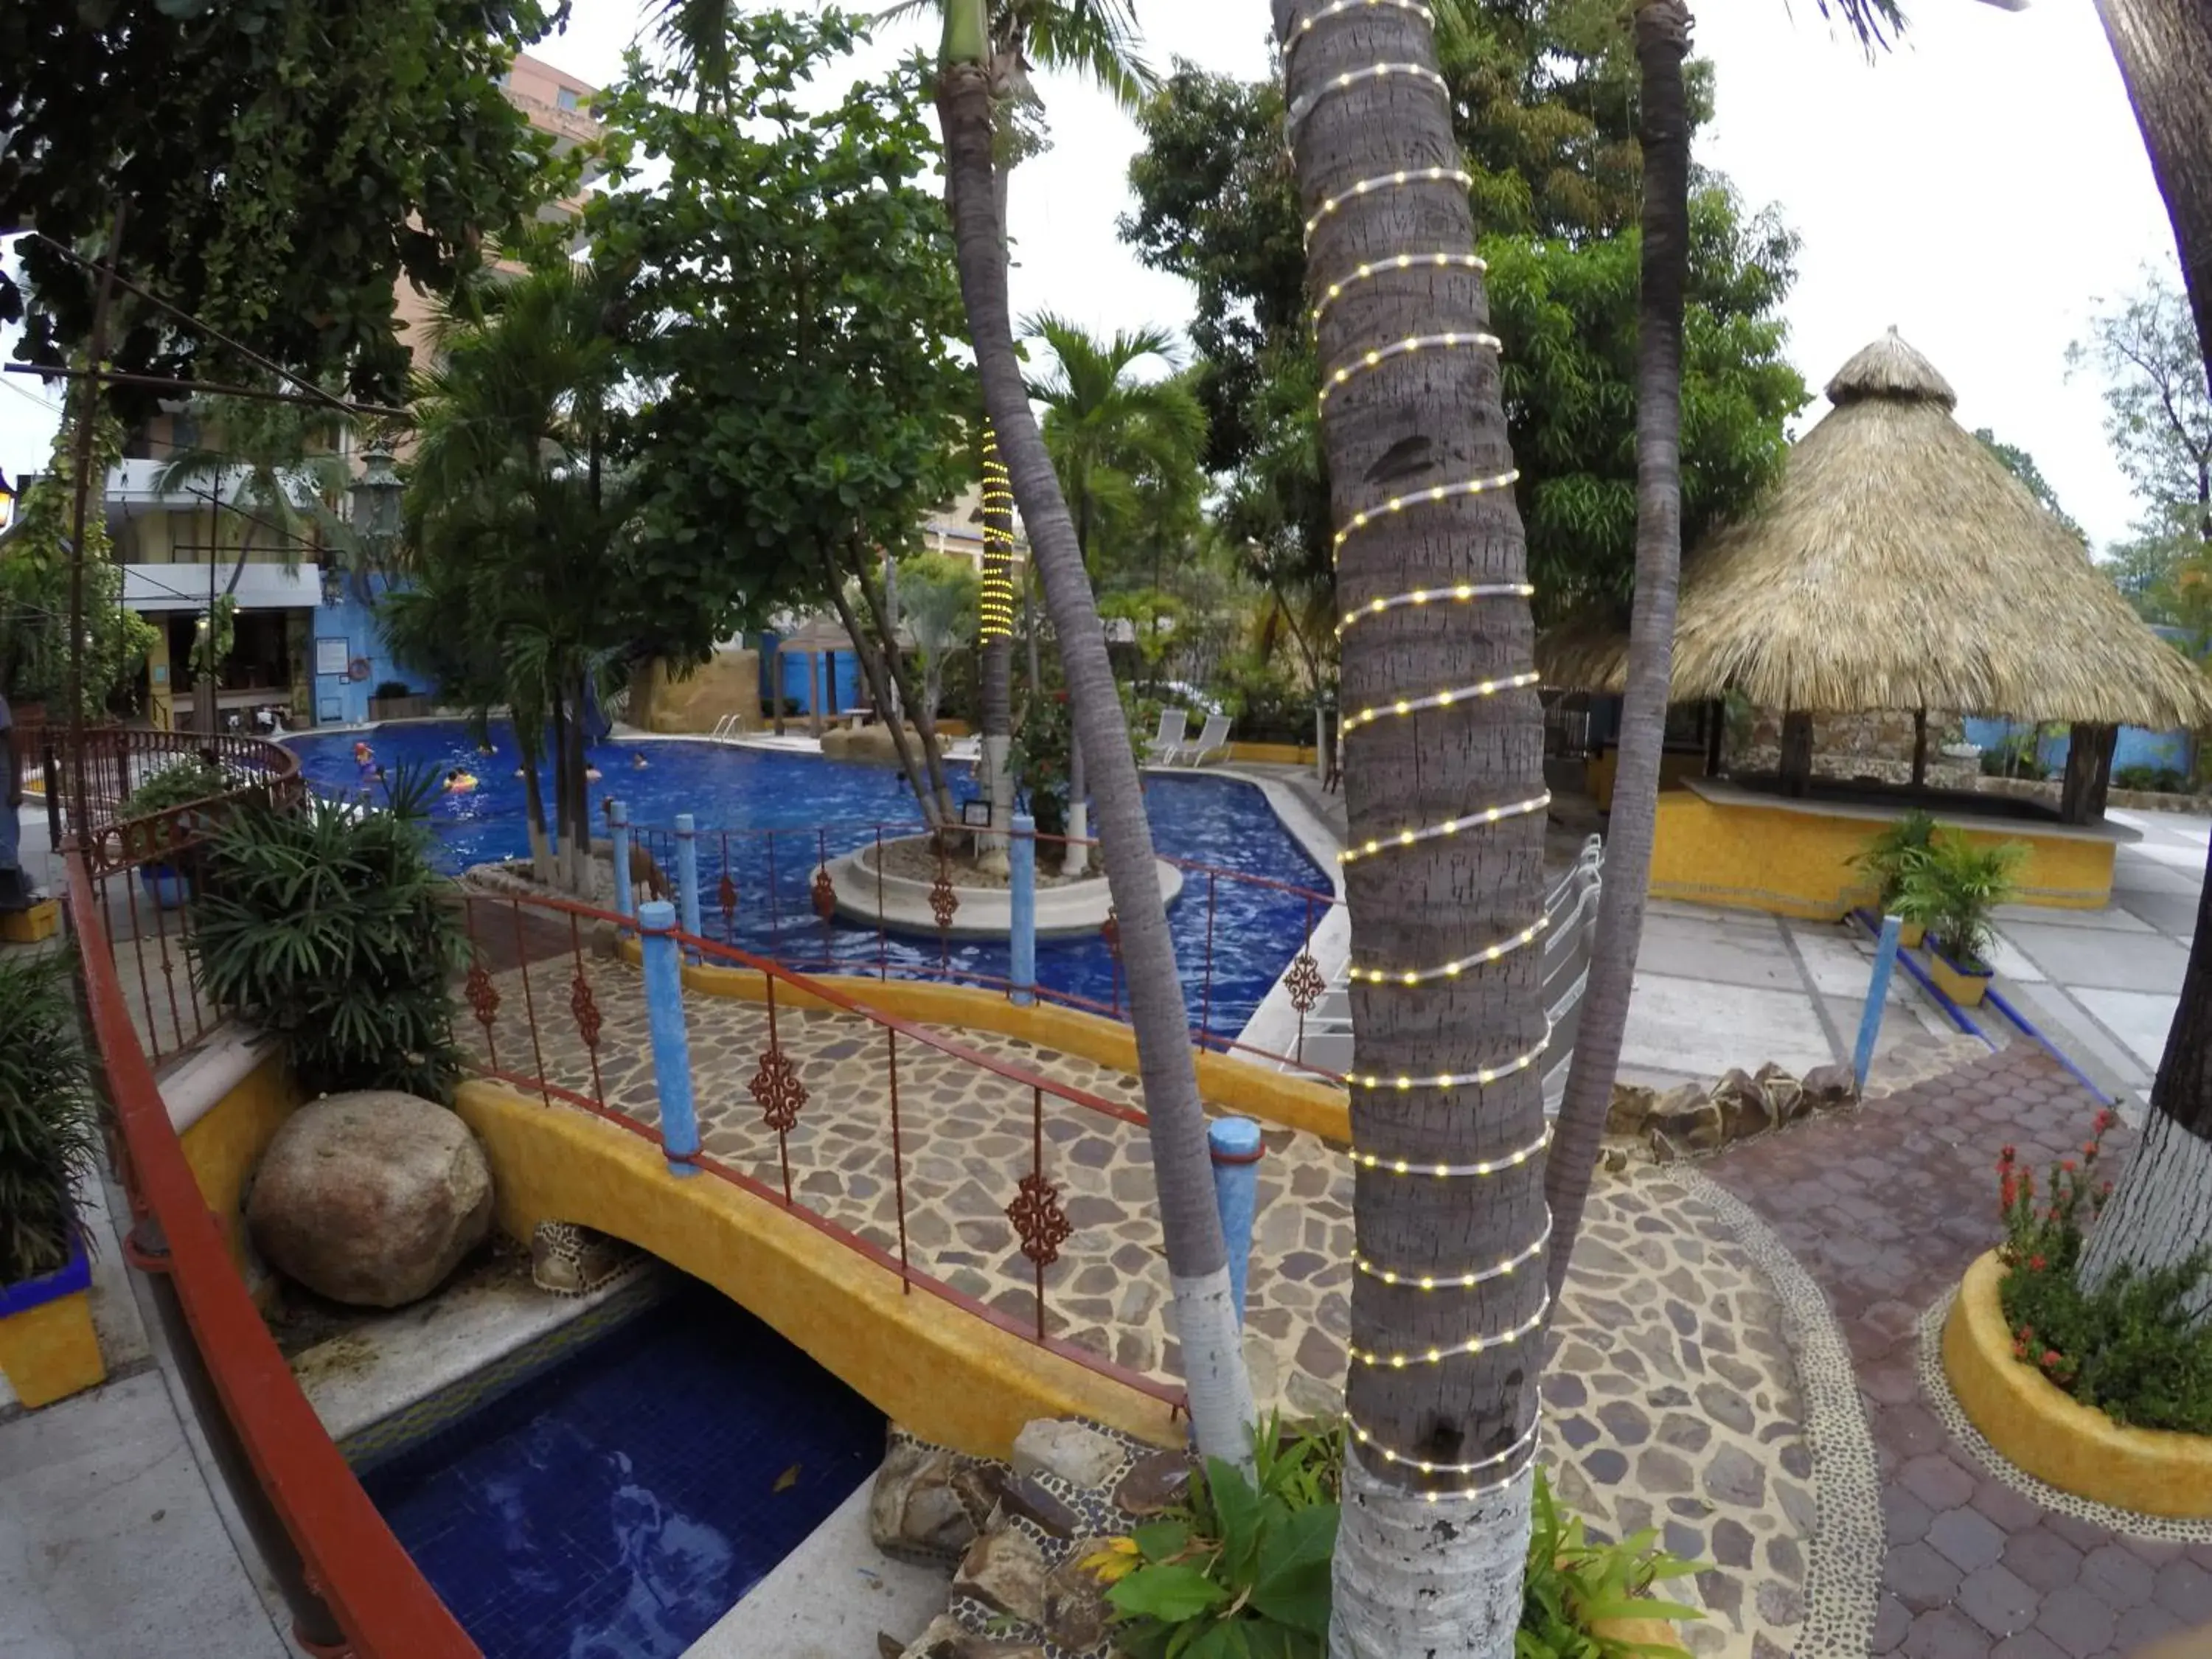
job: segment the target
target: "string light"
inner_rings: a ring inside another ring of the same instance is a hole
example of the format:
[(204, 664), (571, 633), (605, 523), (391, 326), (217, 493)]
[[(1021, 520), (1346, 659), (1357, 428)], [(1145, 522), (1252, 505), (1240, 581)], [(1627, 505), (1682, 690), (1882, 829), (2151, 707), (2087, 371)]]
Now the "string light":
[(1479, 273), (1487, 270), (1486, 262), (1479, 256), (1471, 254), (1437, 253), (1425, 255), (1403, 254), (1382, 261), (1364, 263), (1342, 282), (1331, 284), (1310, 314), (1310, 321), (1317, 327), (1327, 308), (1349, 289), (1379, 275), (1421, 268), (1450, 268), (1468, 270)]
[(1499, 337), (1484, 331), (1461, 332), (1452, 331), (1438, 335), (1407, 337), (1386, 346), (1366, 351), (1351, 363), (1342, 365), (1330, 373), (1320, 392), (1319, 402), (1324, 406), (1331, 394), (1357, 376), (1396, 357), (1414, 354), (1425, 349), (1447, 349), (1468, 347), (1503, 350)]
[(1540, 676), (1533, 670), (1516, 675), (1484, 681), (1414, 698), (1400, 698), (1387, 705), (1376, 705), (1343, 718), (1340, 728), (1345, 736), (1383, 719), (1404, 716), (1430, 709), (1452, 707), (1456, 702), (1472, 701), (1538, 684)]
[(1417, 0), (1332, 0), (1331, 3), (1308, 15), (1284, 47), (1285, 58), (1318, 23), (1352, 11), (1382, 4), (1407, 12), (1419, 18), (1424, 24), (1433, 28), (1434, 16), (1429, 7)]
[(1474, 953), (1443, 965), (1425, 969), (1400, 970), (1361, 968), (1354, 964), (1346, 969), (1352, 981), (1379, 985), (1413, 986), (1442, 979), (1457, 977), (1464, 969), (1492, 963), (1533, 943), (1544, 933), (1549, 925), (1548, 917), (1542, 916), (1522, 931)]
[(1344, 613), (1334, 631), (1340, 638), (1358, 622), (1394, 609), (1437, 603), (1467, 602), (1483, 598), (1503, 597), (1532, 598), (1536, 591), (1531, 583), (1460, 583), (1446, 587), (1411, 590), (1374, 599)]
[(1483, 1268), (1464, 1273), (1440, 1276), (1425, 1273), (1417, 1274), (1384, 1268), (1355, 1252), (1353, 1259), (1357, 1270), (1390, 1285), (1428, 1291), (1454, 1289), (1469, 1289), (1498, 1278), (1509, 1277), (1537, 1259), (1545, 1250), (1548, 1237), (1541, 1235), (1518, 1254)]
[(1337, 854), (1339, 865), (1348, 865), (1394, 848), (1414, 845), (1425, 841), (1455, 835), (1462, 830), (1486, 826), (1512, 817), (1527, 815), (1547, 809), (1553, 798), (1547, 791), (1527, 800), (1498, 805), (1419, 829), (1407, 829), (1388, 837), (1370, 839), (1357, 848), (1346, 848)]
[[(1350, 1086), (1377, 1091), (1392, 1090), (1402, 1092), (1418, 1089), (1447, 1089), (1469, 1085), (1486, 1086), (1533, 1066), (1549, 1048), (1550, 1031), (1548, 1024), (1546, 1037), (1533, 1048), (1499, 1065), (1465, 1073), (1443, 1073), (1423, 1077), (1407, 1075), (1390, 1077), (1373, 1073), (1348, 1075), (1346, 1080)], [(1427, 1171), (1417, 1165), (1407, 1170), (1391, 1169), (1395, 1173), (1447, 1173), (1447, 1166), (1437, 1166)], [(1385, 1165), (1370, 1159), (1365, 1167), (1382, 1168)]]
[[(1464, 1463), (1443, 1462), (1393, 1450), (1347, 1414), (1346, 1420), (1350, 1431), (1361, 1445), (1389, 1463), (1414, 1468), (1425, 1474), (1472, 1474), (1510, 1462), (1522, 1452), (1532, 1454), (1541, 1427), (1540, 1408), (1532, 1417), (1530, 1426), (1515, 1443), (1496, 1455)], [(1476, 1495), (1516, 1480), (1524, 1470), (1516, 1468), (1513, 1473), (1487, 1485), (1455, 1492), (1422, 1494), (1432, 1502), (1445, 1498)]]
[[(1501, 1157), (1468, 1164), (1426, 1164), (1404, 1159), (1387, 1158), (1353, 1148), (1348, 1155), (1356, 1165), (1374, 1172), (1436, 1179), (1482, 1178), (1521, 1167), (1542, 1153), (1552, 1138), (1548, 1121), (1543, 1132), (1531, 1142)], [(1352, 1079), (1375, 1086), (1382, 1086), (1372, 1079)]]
[(998, 457), (994, 428), (986, 426), (982, 444), (984, 571), (978, 605), (980, 641), (986, 644), (997, 639), (1013, 636), (1014, 602), (1010, 571), (1015, 543), (1011, 526), (1015, 504), (1008, 471)]
[(1455, 1345), (1435, 1346), (1399, 1353), (1384, 1353), (1364, 1350), (1347, 1344), (1346, 1353), (1352, 1362), (1379, 1369), (1402, 1370), (1413, 1365), (1434, 1364), (1516, 1344), (1541, 1329), (1552, 1301), (1547, 1289), (1536, 1312), (1522, 1322), (1496, 1334), (1478, 1334)]
[(1474, 183), (1474, 176), (1462, 168), (1440, 167), (1402, 170), (1359, 180), (1345, 191), (1325, 199), (1313, 215), (1304, 223), (1304, 235), (1309, 240), (1322, 222), (1346, 203), (1380, 189), (1419, 182), (1452, 182), (1463, 190), (1471, 191)]
[(1388, 79), (1395, 76), (1404, 76), (1430, 85), (1449, 100), (1449, 86), (1444, 76), (1427, 65), (1412, 63), (1385, 62), (1345, 72), (1327, 80), (1319, 88), (1293, 104), (1285, 116), (1285, 142), (1294, 143), (1296, 132), (1323, 98), (1365, 82)]
[(1408, 495), (1394, 496), (1378, 507), (1357, 513), (1334, 535), (1333, 551), (1340, 557), (1343, 545), (1352, 536), (1387, 514), (1395, 514), (1413, 506), (1485, 493), (1512, 485), (1521, 477), (1517, 468), (1498, 474), (1441, 485)]

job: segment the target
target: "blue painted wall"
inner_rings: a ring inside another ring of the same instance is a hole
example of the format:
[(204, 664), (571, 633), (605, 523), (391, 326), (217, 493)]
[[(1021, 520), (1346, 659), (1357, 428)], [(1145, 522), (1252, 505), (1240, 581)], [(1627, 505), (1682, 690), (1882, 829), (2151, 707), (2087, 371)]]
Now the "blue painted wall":
[[(2189, 732), (2179, 730), (2159, 732), (2133, 726), (2122, 726), (2118, 737), (2113, 763), (2115, 772), (2124, 768), (2141, 766), (2187, 772), (2191, 767), (2191, 743)], [(1968, 740), (1988, 749), (1994, 748), (2014, 732), (2031, 730), (2030, 725), (2002, 720), (1969, 718), (1963, 722)], [(2038, 757), (2045, 766), (2057, 769), (2064, 766), (2071, 742), (2068, 734), (2045, 735), (2038, 746)]]
[[(826, 682), (835, 676), (835, 696), (826, 696), (823, 713), (849, 709), (862, 700), (860, 687), (861, 678), (856, 655), (848, 650), (822, 653), (822, 678)], [(785, 697), (793, 700), (802, 715), (813, 713), (810, 653), (793, 653), (781, 659)], [(778, 635), (763, 632), (758, 644), (761, 664), (761, 695), (765, 701), (773, 696), (775, 647)], [(774, 716), (772, 702), (768, 712)]]
[(381, 576), (370, 577), (371, 603), (364, 603), (349, 584), (337, 605), (321, 605), (313, 613), (309, 666), (319, 667), (323, 641), (343, 641), (347, 664), (366, 658), (369, 672), (360, 680), (317, 672), (313, 677), (315, 722), (319, 725), (356, 724), (368, 719), (368, 701), (380, 684), (394, 679), (405, 683), (414, 692), (428, 693), (437, 690), (429, 681), (402, 670), (393, 660), (371, 605), (390, 584)]

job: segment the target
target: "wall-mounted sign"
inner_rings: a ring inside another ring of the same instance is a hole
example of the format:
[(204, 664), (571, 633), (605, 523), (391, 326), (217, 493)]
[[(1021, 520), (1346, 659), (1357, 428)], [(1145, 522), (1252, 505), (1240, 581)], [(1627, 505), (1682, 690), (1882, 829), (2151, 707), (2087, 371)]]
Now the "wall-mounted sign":
[(342, 677), (347, 672), (349, 663), (349, 641), (343, 638), (319, 637), (316, 641), (316, 672), (319, 676)]

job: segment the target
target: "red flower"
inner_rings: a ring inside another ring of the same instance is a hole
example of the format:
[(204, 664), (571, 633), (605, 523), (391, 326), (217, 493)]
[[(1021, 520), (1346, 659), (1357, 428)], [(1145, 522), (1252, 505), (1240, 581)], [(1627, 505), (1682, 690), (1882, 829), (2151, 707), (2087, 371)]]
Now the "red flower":
[(2024, 1359), (2027, 1355), (2027, 1344), (2024, 1340), (2016, 1339), (2013, 1346), (2013, 1350), (2016, 1358)]
[(2069, 1174), (2075, 1172), (2077, 1167), (2074, 1160), (2069, 1158), (2061, 1162), (2060, 1167), (2062, 1170)]
[(2103, 1182), (2099, 1188), (2100, 1196), (2109, 1196), (2114, 1188), (2114, 1181), (2108, 1179)]
[(2016, 1148), (2011, 1145), (2006, 1145), (2001, 1148), (2000, 1165), (2004, 1165), (2013, 1164), (2016, 1158)]
[(2082, 1151), (2085, 1160), (2094, 1160), (2099, 1154), (2099, 1146), (2097, 1141), (2092, 1140), (2082, 1144)]
[(2041, 1356), (2040, 1364), (2045, 1369), (2054, 1368), (2061, 1363), (2062, 1357), (2057, 1351), (2046, 1349)]
[(2105, 1108), (2099, 1110), (2093, 1121), (2093, 1128), (2100, 1136), (2112, 1127), (2118, 1122), (2118, 1114), (2109, 1108)]
[(2045, 1259), (2041, 1254), (2031, 1255), (2027, 1265), (2030, 1272), (2042, 1272), (2046, 1265)]

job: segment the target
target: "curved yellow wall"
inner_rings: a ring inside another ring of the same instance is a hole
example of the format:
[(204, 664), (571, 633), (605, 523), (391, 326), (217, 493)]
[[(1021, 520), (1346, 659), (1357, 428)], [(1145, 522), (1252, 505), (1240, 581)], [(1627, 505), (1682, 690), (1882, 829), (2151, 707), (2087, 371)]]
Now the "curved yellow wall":
[[(1652, 896), (1815, 920), (1837, 920), (1874, 896), (1874, 887), (1850, 861), (1883, 825), (1871, 819), (1830, 815), (1778, 804), (1714, 802), (1690, 792), (1668, 792), (1659, 798), (1650, 887)], [(1999, 830), (1944, 828), (1980, 846), (2014, 841), (2029, 849), (2018, 875), (2018, 902), (2055, 908), (2099, 908), (2110, 902), (2115, 843), (2093, 836), (2039, 834), (2032, 823)]]
[(1081, 1414), (1168, 1447), (1182, 1442), (1166, 1403), (1035, 1346), (920, 1288), (906, 1293), (896, 1276), (775, 1205), (712, 1174), (673, 1176), (658, 1148), (638, 1135), (571, 1108), (546, 1106), (498, 1085), (473, 1079), (460, 1085), (456, 1109), (481, 1139), (492, 1169), (499, 1224), (525, 1243), (541, 1221), (581, 1224), (628, 1241), (723, 1291), (920, 1437), (978, 1455), (1006, 1458), (1023, 1424), (1038, 1418)]
[(185, 1157), (242, 1273), (247, 1267), (246, 1242), (241, 1204), (246, 1183), (273, 1138), (297, 1106), (279, 1060), (273, 1055), (263, 1060), (179, 1137)]
[[(1042, 1003), (1018, 1006), (1001, 993), (981, 988), (908, 980), (811, 975), (813, 981), (886, 1014), (921, 1023), (994, 1032), (1133, 1073), (1138, 1064), (1132, 1028), (1111, 1018)], [(1348, 1099), (1343, 1090), (1206, 1050), (1194, 1054), (1201, 1098), (1226, 1109), (1340, 1143), (1350, 1140)], [(684, 969), (686, 986), (702, 994), (757, 1001), (765, 1000), (764, 975), (757, 970), (697, 965)], [(777, 989), (778, 1005), (811, 1009), (827, 1005), (781, 983)], [(626, 940), (625, 950), (635, 962), (637, 947)]]

